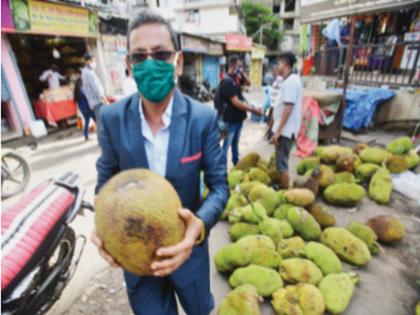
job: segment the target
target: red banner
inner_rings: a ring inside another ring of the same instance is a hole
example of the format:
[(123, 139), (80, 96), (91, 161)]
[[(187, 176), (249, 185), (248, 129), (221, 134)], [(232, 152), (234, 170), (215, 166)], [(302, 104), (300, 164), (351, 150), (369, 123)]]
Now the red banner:
[(226, 46), (226, 50), (233, 51), (251, 51), (252, 49), (252, 39), (251, 37), (247, 37), (241, 34), (226, 34), (225, 37)]

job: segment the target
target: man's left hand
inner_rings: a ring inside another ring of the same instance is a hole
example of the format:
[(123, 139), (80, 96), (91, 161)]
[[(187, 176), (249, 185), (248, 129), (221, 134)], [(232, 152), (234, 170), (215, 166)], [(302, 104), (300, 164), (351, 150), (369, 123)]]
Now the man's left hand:
[(272, 137), (271, 139), (271, 143), (275, 145), (277, 145), (280, 137), (281, 133), (276, 132)]
[(204, 226), (202, 221), (198, 218), (188, 209), (179, 209), (179, 215), (184, 222), (186, 227), (184, 238), (181, 242), (173, 246), (158, 249), (156, 253), (157, 256), (162, 258), (162, 260), (153, 262), (151, 266), (155, 276), (159, 276), (161, 277), (166, 276), (172, 273), (177, 269), (190, 257), (193, 248), (197, 240), (201, 236)]

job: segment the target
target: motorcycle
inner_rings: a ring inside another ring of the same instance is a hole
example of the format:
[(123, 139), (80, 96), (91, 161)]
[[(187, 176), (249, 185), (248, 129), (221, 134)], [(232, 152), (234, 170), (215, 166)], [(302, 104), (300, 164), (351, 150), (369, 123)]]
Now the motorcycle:
[[(2, 280), (1, 287), (2, 303), (1, 312), (5, 315), (38, 315), (45, 314), (60, 297), (62, 292), (74, 274), (86, 243), (86, 238), (82, 235), (77, 236), (74, 230), (69, 224), (85, 209), (93, 210), (93, 207), (82, 200), (84, 190), (81, 184), (79, 175), (69, 172), (58, 178), (49, 180), (41, 184), (32, 190), (19, 201), (1, 214), (2, 239)], [(76, 254), (76, 248), (80, 249)]]
[(186, 94), (195, 99), (201, 102), (207, 102), (213, 99), (212, 93), (211, 93), (210, 89), (207, 88), (204, 82), (200, 84), (195, 81), (191, 76), (190, 76), (185, 75), (180, 77), (179, 82), (181, 90), (184, 94)]
[(20, 155), (10, 149), (1, 149), (1, 180), (2, 200), (13, 196), (19, 193), (25, 189), (29, 181), (30, 177), (30, 168), (28, 162)]

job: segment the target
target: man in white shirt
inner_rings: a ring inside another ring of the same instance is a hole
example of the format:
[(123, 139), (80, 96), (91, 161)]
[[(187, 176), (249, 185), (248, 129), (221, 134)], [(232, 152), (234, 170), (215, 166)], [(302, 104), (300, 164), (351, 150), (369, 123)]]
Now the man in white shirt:
[(301, 106), (303, 94), (303, 87), (299, 76), (291, 71), (296, 62), (296, 58), (294, 54), (290, 52), (286, 52), (281, 54), (278, 59), (278, 68), (279, 74), (283, 79), (275, 102), (273, 105), (273, 125), (272, 129), (273, 133), (272, 142), (275, 146), (276, 158), (276, 163), (277, 169), (280, 175), (280, 181), (279, 183), (282, 188), (288, 188), (289, 182), (288, 164), (291, 147), (299, 132), (301, 123)]
[(50, 90), (59, 88), (60, 86), (60, 80), (64, 80), (67, 78), (58, 72), (58, 68), (56, 64), (52, 64), (50, 68), (44, 71), (39, 78), (39, 80), (43, 82), (48, 81), (48, 85)]

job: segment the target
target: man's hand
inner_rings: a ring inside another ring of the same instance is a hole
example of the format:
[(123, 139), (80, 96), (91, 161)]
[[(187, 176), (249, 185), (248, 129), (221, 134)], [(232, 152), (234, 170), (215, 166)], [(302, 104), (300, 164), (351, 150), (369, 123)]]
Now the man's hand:
[(102, 258), (108, 262), (111, 267), (116, 268), (120, 268), (121, 266), (116, 262), (114, 258), (107, 253), (103, 246), (103, 242), (102, 241), (97, 234), (96, 229), (94, 229), (91, 235), (91, 240), (94, 245), (97, 246), (99, 254), (103, 257)]
[(262, 108), (252, 108), (252, 109), (251, 111), (255, 114), (259, 116), (263, 115), (263, 113)]
[(184, 238), (181, 242), (173, 246), (157, 249), (156, 255), (163, 258), (163, 260), (153, 262), (151, 266), (155, 276), (166, 276), (172, 273), (182, 265), (190, 256), (194, 245), (199, 237), (200, 237), (204, 227), (203, 222), (198, 218), (188, 209), (179, 209), (179, 215), (184, 222), (186, 227)]
[(272, 136), (271, 141), (272, 144), (277, 145), (279, 143), (279, 139), (281, 135), (281, 131), (279, 132), (277, 132)]

